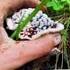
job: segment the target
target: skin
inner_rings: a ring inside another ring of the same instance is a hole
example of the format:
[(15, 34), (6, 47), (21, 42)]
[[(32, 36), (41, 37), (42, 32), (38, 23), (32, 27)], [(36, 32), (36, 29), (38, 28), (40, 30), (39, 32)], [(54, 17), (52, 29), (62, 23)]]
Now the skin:
[[(1, 15), (0, 13), (1, 16), (6, 16), (13, 12), (18, 10), (19, 9), (24, 7), (28, 8), (29, 7), (33, 7), (33, 8), (38, 4), (41, 2), (38, 0), (14, 0), (14, 2), (11, 0), (3, 0), (5, 1), (1, 0), (0, 1), (0, 6), (1, 4), (0, 9), (1, 13), (0, 11)], [(9, 12), (10, 12), (10, 13), (9, 14)]]
[[(14, 0), (14, 2), (11, 0), (0, 0), (0, 6), (1, 4), (0, 9), (0, 70), (13, 70), (19, 67), (24, 64), (26, 64), (26, 63), (38, 58), (39, 58), (45, 55), (49, 55), (48, 54), (54, 47), (60, 43), (60, 34), (56, 33), (57, 34), (49, 34), (42, 37), (36, 40), (28, 41), (15, 41), (8, 37), (7, 33), (6, 33), (4, 28), (3, 27), (3, 22), (4, 18), (8, 15), (7, 14), (9, 15), (10, 13), (8, 14), (8, 12), (13, 12), (14, 11), (21, 8), (26, 5), (28, 8), (28, 6), (30, 7), (34, 7), (39, 3), (41, 3), (37, 0)], [(19, 4), (19, 8), (18, 6)]]

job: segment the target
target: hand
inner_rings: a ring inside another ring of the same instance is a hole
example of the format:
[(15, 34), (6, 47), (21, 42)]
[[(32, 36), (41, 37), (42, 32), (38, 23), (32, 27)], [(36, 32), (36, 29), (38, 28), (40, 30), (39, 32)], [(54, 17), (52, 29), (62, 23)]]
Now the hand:
[(43, 56), (48, 54), (54, 47), (60, 43), (61, 38), (59, 34), (49, 34), (39, 39), (31, 41), (15, 41), (9, 38), (6, 33), (3, 27), (0, 27), (0, 37), (1, 41), (0, 46), (0, 70), (11, 70), (12, 68), (12, 70), (19, 67), (24, 64), (28, 62)]
[(29, 7), (36, 7), (36, 4), (37, 6), (40, 2), (40, 0), (14, 0), (14, 2), (11, 0), (3, 0), (5, 1), (1, 0), (0, 1), (0, 10), (1, 12), (0, 13), (3, 12), (3, 14), (7, 15), (5, 17), (9, 15), (13, 12), (24, 7), (28, 8)]
[[(7, 33), (6, 33), (4, 28), (2, 27), (4, 26), (0, 26), (0, 70), (9, 70), (17, 68), (26, 63), (33, 60), (48, 54), (54, 47), (60, 43), (61, 39), (60, 35), (58, 34), (50, 34), (46, 35), (43, 37), (36, 40), (30, 41), (15, 41), (8, 37)], [(19, 7), (18, 6), (20, 3), (22, 6), (22, 3), (25, 4), (23, 3), (24, 1), (24, 0), (22, 0), (23, 2), (21, 2), (20, 1), (20, 0), (14, 0), (14, 2), (11, 0), (4, 0), (6, 1), (1, 0), (0, 5), (2, 4), (3, 6), (2, 7), (4, 8), (0, 8), (0, 16), (1, 20), (0, 18), (0, 24), (3, 22), (4, 18), (4, 16), (6, 16), (10, 8), (12, 8), (14, 10)], [(32, 1), (35, 2), (33, 0), (26, 0), (28, 1)], [(11, 4), (8, 4), (9, 3)]]

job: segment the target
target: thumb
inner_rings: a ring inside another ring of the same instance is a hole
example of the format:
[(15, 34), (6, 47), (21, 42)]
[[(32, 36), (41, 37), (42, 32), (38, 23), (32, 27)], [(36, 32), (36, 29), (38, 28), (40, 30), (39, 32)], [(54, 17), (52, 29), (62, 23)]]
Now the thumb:
[[(33, 60), (41, 57), (48, 54), (48, 53), (51, 52), (51, 51), (54, 47), (55, 46), (58, 45), (61, 42), (61, 37), (60, 34), (49, 34), (38, 39), (35, 40), (32, 40), (32, 41), (24, 41), (24, 42), (22, 41), (22, 42), (19, 42), (17, 46), (20, 46), (18, 48), (21, 48), (23, 54), (21, 54), (21, 60), (23, 60), (22, 62), (23, 62), (24, 65), (26, 63)], [(23, 60), (24, 57), (24, 60)], [(23, 55), (23, 54), (25, 54)], [(23, 51), (24, 50), (24, 51)]]

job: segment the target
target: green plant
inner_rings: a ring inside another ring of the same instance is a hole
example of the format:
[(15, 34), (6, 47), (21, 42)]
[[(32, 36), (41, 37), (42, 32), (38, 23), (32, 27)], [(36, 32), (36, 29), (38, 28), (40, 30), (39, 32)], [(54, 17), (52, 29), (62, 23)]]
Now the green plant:
[[(57, 17), (57, 16), (55, 16), (56, 18), (58, 18), (58, 21), (64, 24), (65, 29), (63, 31), (61, 31), (61, 35), (62, 35), (62, 43), (61, 43), (62, 51), (64, 52), (62, 53), (62, 63), (61, 63), (61, 69), (63, 68), (63, 61), (65, 59), (66, 62), (69, 70), (70, 69), (70, 63), (69, 63), (70, 59), (68, 59), (69, 58), (69, 55), (67, 49), (70, 49), (68, 48), (68, 39), (69, 39), (69, 36), (68, 35), (70, 34), (68, 32), (70, 32), (70, 29), (69, 28), (70, 28), (70, 16), (67, 16), (67, 14), (66, 13), (63, 14), (63, 16), (60, 16), (60, 17), (59, 16)], [(57, 68), (58, 59), (59, 59), (59, 54), (56, 54), (57, 59), (56, 60), (55, 68)], [(63, 58), (65, 58), (63, 59)], [(54, 17), (53, 18), (54, 18)], [(59, 18), (58, 17), (59, 17)]]
[(68, 33), (70, 25), (70, 17), (68, 18), (67, 19), (64, 24), (65, 25), (65, 29), (61, 32), (62, 36), (62, 42), (63, 52), (63, 56), (67, 63), (68, 69), (70, 69), (69, 63), (70, 64), (69, 62), (67, 49), (68, 45), (68, 40), (69, 36), (68, 38)]
[(48, 0), (47, 7), (48, 7), (56, 11), (59, 11), (65, 8), (66, 4), (67, 5), (69, 6), (70, 2), (70, 0)]

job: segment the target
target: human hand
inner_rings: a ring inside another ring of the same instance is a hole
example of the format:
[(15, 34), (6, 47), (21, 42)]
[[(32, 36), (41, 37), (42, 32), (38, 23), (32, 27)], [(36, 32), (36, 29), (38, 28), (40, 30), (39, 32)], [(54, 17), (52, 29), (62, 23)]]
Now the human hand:
[(43, 37), (36, 40), (30, 41), (15, 41), (8, 37), (3, 27), (0, 27), (0, 37), (1, 41), (0, 46), (0, 70), (9, 70), (13, 69), (11, 70), (15, 69), (28, 62), (43, 56), (45, 55), (49, 55), (48, 54), (54, 47), (60, 43), (61, 39), (61, 38), (59, 34), (49, 34)]
[[(8, 37), (7, 32), (6, 34), (5, 30), (1, 24), (0, 29), (0, 70), (9, 70), (17, 68), (26, 63), (33, 60), (48, 54), (54, 47), (60, 43), (61, 39), (61, 38), (59, 34), (50, 34), (46, 35), (43, 37), (36, 40), (30, 41), (15, 41)], [(3, 2), (0, 2), (1, 4), (0, 5), (3, 4), (3, 7), (2, 5), (3, 8), (0, 8), (1, 9), (0, 12), (0, 19), (1, 17), (0, 22), (1, 20), (0, 24), (3, 23), (4, 17), (8, 15), (7, 14), (10, 8), (14, 10), (17, 9), (16, 6), (17, 8), (20, 3), (22, 5), (23, 2), (20, 2), (20, 0), (14, 0), (14, 2), (11, 1), (13, 0), (4, 0), (6, 1), (0, 0)], [(34, 1), (32, 3), (35, 1), (31, 0), (26, 0), (28, 1)], [(7, 4), (10, 3), (12, 4)], [(21, 0), (23, 1), (25, 0)], [(30, 3), (31, 6), (31, 2)]]

